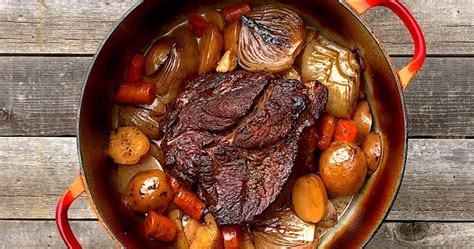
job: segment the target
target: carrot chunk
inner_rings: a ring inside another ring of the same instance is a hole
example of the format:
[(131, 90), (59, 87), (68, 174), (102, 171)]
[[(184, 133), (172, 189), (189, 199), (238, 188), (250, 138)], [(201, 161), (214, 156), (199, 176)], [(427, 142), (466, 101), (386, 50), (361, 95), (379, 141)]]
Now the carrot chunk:
[(229, 23), (239, 20), (242, 15), (245, 15), (250, 13), (251, 12), (251, 8), (249, 4), (245, 2), (240, 2), (242, 3), (237, 3), (229, 6), (222, 9), (222, 11), (224, 15), (224, 19)]
[(175, 240), (177, 232), (177, 229), (175, 223), (167, 217), (159, 214), (153, 211), (150, 211), (147, 216), (145, 220), (145, 234), (147, 237), (155, 239), (159, 241), (167, 242), (171, 242)]
[(328, 114), (325, 114), (322, 118), (321, 124), (320, 127), (321, 132), (321, 136), (317, 143), (317, 148), (321, 150), (326, 150), (329, 146), (331, 142), (334, 132), (335, 131), (336, 121), (334, 117)]
[(191, 217), (196, 219), (200, 219), (203, 212), (206, 206), (204, 202), (194, 193), (184, 188), (180, 188), (178, 192), (176, 194), (173, 201), (178, 207)]
[(356, 144), (358, 135), (358, 130), (356, 125), (355, 122), (349, 119), (340, 119), (337, 123), (334, 134), (334, 141), (345, 141), (350, 142)]
[(156, 93), (156, 87), (154, 83), (125, 83), (121, 84), (115, 94), (115, 101), (122, 104), (148, 104), (152, 103), (155, 97)]
[(144, 66), (145, 62), (143, 57), (141, 55), (137, 54), (132, 57), (132, 58), (130, 62), (127, 81), (129, 83), (133, 83), (142, 82), (143, 80), (143, 74)]

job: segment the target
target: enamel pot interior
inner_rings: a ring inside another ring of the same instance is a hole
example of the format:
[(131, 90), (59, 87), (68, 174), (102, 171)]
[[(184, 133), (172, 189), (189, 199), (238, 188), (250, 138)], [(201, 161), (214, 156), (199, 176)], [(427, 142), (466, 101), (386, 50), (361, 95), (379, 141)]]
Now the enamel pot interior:
[[(119, 196), (111, 189), (111, 170), (115, 167), (105, 154), (107, 138), (112, 126), (112, 114), (114, 86), (123, 80), (128, 59), (135, 53), (139, 53), (152, 41), (170, 27), (170, 23), (186, 19), (186, 15), (195, 11), (198, 6), (209, 5), (225, 6), (229, 2), (195, 1), (186, 1), (182, 0), (166, 1), (153, 0), (139, 4), (128, 13), (109, 35), (94, 58), (83, 90), (79, 122), (79, 136), (78, 141), (84, 179), (94, 208), (115, 242), (124, 247), (159, 247), (157, 243), (145, 239), (140, 219), (133, 215), (122, 203)], [(406, 144), (406, 129), (404, 109), (399, 83), (390, 61), (382, 49), (379, 43), (366, 26), (355, 14), (342, 4), (335, 0), (320, 0), (318, 1), (279, 1), (300, 10), (311, 25), (315, 26), (331, 39), (353, 49), (357, 49), (365, 62), (366, 66), (366, 90), (377, 130), (382, 134), (384, 146), (381, 164), (375, 175), (368, 180), (361, 195), (357, 196), (335, 229), (324, 235), (321, 245), (342, 248), (363, 245), (368, 241), (382, 221), (396, 195), (403, 174)], [(266, 3), (272, 1), (258, 1), (254, 4)]]

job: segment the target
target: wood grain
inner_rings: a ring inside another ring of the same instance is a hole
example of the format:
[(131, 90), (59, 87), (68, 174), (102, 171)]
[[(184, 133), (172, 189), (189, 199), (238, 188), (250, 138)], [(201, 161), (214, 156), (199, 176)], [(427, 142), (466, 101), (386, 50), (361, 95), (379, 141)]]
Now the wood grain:
[[(474, 172), (471, 168), (474, 164), (474, 140), (444, 139), (411, 139), (409, 143), (407, 168), (398, 197), (387, 219), (394, 221), (404, 220), (425, 220), (474, 221)], [(69, 185), (77, 174), (79, 166), (76, 151), (75, 138), (46, 138), (0, 137), (0, 182), (0, 219), (54, 219), (54, 207), (59, 197)], [(76, 218), (95, 218), (85, 198), (80, 198), (70, 211), (71, 217)]]
[[(413, 248), (426, 247), (459, 248), (470, 248), (474, 247), (474, 223), (453, 223), (407, 222), (395, 223), (389, 222), (382, 225), (382, 226), (367, 246), (367, 248)], [(64, 245), (57, 231), (54, 221), (20, 221), (0, 220), (0, 248), (64, 248)], [(107, 236), (97, 220), (88, 220), (86, 221), (72, 221), (71, 225), (79, 242), (86, 248), (112, 248), (114, 245)]]
[[(29, 0), (5, 0), (0, 2), (0, 53), (7, 54), (17, 53), (76, 54), (93, 54), (104, 37), (114, 24), (128, 9), (140, 0), (134, 0), (110, 1), (111, 0), (89, 1), (72, 0), (68, 1), (46, 0), (39, 1)], [(417, 1), (403, 0), (402, 2), (413, 14), (418, 21), (425, 34), (429, 54), (474, 54), (472, 49), (474, 38), (474, 15), (473, 0), (422, 0)], [(412, 54), (412, 40), (402, 23), (397, 17), (388, 10), (383, 8), (376, 8), (364, 14), (369, 24), (380, 36), (386, 45), (388, 51), (394, 54)]]
[[(0, 136), (68, 136), (75, 135), (77, 111), (83, 79), (91, 58), (87, 57), (1, 57), (0, 64), (2, 71), (0, 75), (0, 101), (11, 108), (11, 118), (5, 122), (0, 122)], [(420, 74), (416, 76), (405, 94), (408, 118), (408, 128), (410, 136), (462, 137), (474, 135), (474, 78), (471, 73), (474, 58), (428, 58)], [(395, 58), (395, 62), (400, 66), (407, 62), (408, 58)]]

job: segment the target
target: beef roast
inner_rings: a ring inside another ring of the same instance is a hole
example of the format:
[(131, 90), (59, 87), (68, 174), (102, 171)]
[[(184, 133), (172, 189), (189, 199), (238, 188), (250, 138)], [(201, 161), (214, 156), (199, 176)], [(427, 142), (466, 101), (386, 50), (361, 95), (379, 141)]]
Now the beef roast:
[(197, 187), (200, 194), (206, 201), (210, 211), (220, 225), (249, 223), (257, 216), (261, 214), (271, 206), (275, 206), (288, 199), (289, 189), (295, 177), (307, 172), (307, 158), (315, 148), (307, 144), (315, 133), (308, 132), (324, 109), (327, 99), (327, 88), (316, 82), (310, 82), (305, 85), (296, 80), (289, 80), (267, 73), (254, 73), (243, 71), (203, 75), (187, 83), (185, 91), (178, 97), (173, 110), (167, 117), (165, 128), (165, 137), (162, 144), (165, 152), (165, 170), (189, 188)]

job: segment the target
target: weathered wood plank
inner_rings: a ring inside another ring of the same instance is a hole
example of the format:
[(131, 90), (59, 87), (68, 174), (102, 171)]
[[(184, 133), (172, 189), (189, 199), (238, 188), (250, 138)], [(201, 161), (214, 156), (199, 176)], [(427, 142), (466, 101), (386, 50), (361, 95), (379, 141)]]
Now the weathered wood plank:
[[(0, 75), (0, 100), (11, 106), (12, 117), (7, 121), (0, 123), (0, 136), (52, 136), (75, 135), (77, 108), (83, 79), (90, 61), (90, 57), (23, 57), (1, 57), (0, 64), (2, 71)], [(424, 67), (411, 84), (406, 94), (406, 101), (408, 117), (408, 128), (410, 136), (437, 136), (441, 137), (460, 136), (474, 136), (474, 78), (471, 73), (474, 58), (428, 58)], [(395, 62), (400, 65), (407, 62), (407, 58), (395, 58)]]
[[(368, 244), (367, 248), (408, 248), (431, 247), (456, 248), (470, 248), (474, 247), (474, 223), (433, 223), (429, 222), (401, 223), (395, 223), (390, 222), (384, 223), (372, 240)], [(63, 248), (64, 245), (57, 231), (54, 221), (24, 221), (4, 220), (0, 222), (0, 248)], [(101, 227), (98, 221), (92, 220), (86, 221), (72, 221), (71, 224), (73, 231), (84, 248), (110, 248), (114, 246)]]
[[(113, 25), (128, 9), (140, 0), (133, 0), (111, 1), (107, 0), (93, 1), (82, 1), (76, 0), (66, 1), (48, 0), (44, 1), (22, 0), (7, 0), (0, 2), (0, 53), (60, 53), (91, 54), (95, 52), (100, 42)], [(429, 0), (417, 1), (403, 0), (403, 2), (419, 22), (426, 36), (427, 47), (430, 54), (473, 54), (474, 28), (474, 0)], [(381, 8), (371, 10), (365, 15), (369, 24), (380, 34), (388, 50), (394, 54), (410, 54), (412, 50), (412, 43), (411, 38), (400, 20), (388, 10)]]
[[(474, 172), (472, 168), (474, 164), (474, 140), (450, 139), (409, 139), (408, 158), (406, 172), (400, 192), (387, 220), (433, 220), (474, 221)], [(75, 138), (52, 138), (0, 137), (0, 205), (0, 219), (47, 219), (54, 218), (54, 207), (59, 197), (72, 181), (77, 174), (78, 168), (78, 160), (76, 155)], [(72, 218), (95, 218), (84, 198), (80, 198), (78, 202), (74, 203), (70, 213)]]

